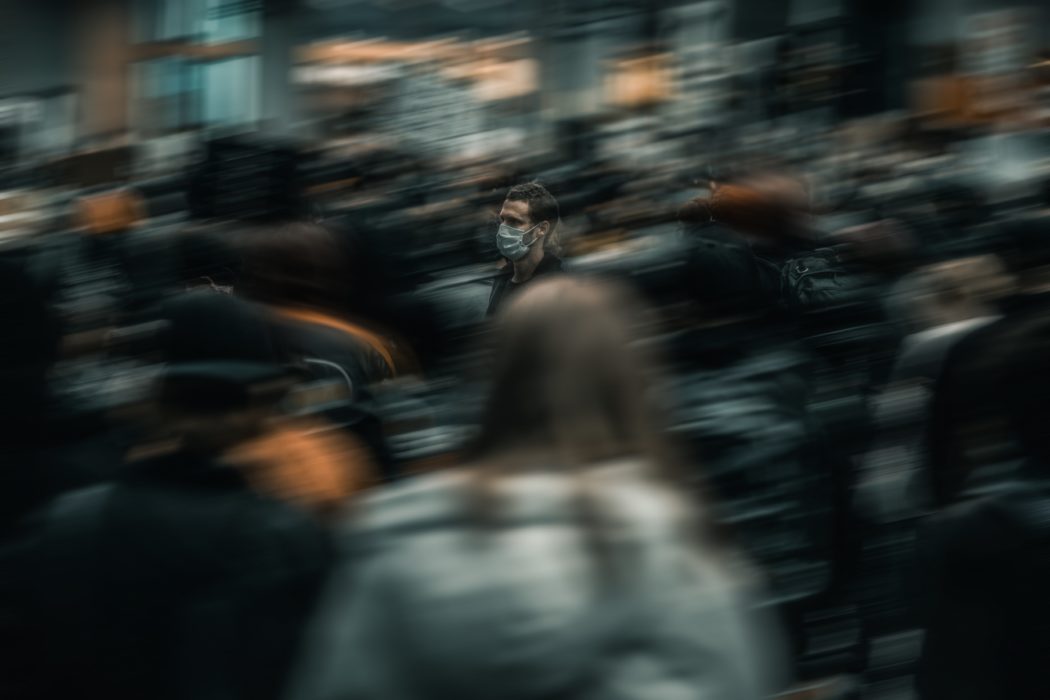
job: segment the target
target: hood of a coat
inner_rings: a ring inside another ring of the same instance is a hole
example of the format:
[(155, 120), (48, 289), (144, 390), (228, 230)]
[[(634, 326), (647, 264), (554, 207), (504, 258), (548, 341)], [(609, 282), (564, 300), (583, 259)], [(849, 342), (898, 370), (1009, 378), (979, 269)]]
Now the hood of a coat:
[[(410, 671), (398, 674), (418, 697), (499, 698), (572, 697), (578, 687), (597, 687), (610, 672), (607, 666), (613, 649), (636, 646), (653, 649), (655, 644), (632, 619), (637, 616), (670, 616), (687, 606), (686, 619), (700, 608), (709, 624), (703, 633), (716, 636), (725, 616), (727, 582), (718, 566), (698, 555), (684, 536), (687, 510), (671, 492), (645, 477), (641, 465), (622, 462), (590, 470), (584, 477), (554, 472), (534, 472), (500, 477), (491, 487), (495, 506), (489, 519), (479, 519), (473, 506), (477, 487), (473, 473), (465, 470), (429, 475), (359, 503), (341, 538), (351, 558), (369, 561), (379, 569), (374, 597), (385, 598), (382, 647), (393, 648)], [(705, 580), (703, 594), (681, 582)], [(668, 580), (667, 571), (678, 567), (682, 580)], [(596, 548), (605, 548), (606, 558), (595, 556)], [(680, 669), (684, 681), (695, 669)]]

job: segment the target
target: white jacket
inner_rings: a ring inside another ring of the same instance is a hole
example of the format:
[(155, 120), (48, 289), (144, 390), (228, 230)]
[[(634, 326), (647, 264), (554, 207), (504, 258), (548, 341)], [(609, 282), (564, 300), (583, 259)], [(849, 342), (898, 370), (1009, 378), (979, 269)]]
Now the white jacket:
[(765, 696), (778, 670), (770, 667), (777, 632), (756, 627), (739, 590), (724, 567), (707, 557), (685, 536), (683, 505), (673, 494), (645, 478), (636, 464), (619, 463), (589, 470), (587, 494), (600, 509), (606, 556), (617, 576), (599, 564), (579, 514), (578, 481), (566, 474), (534, 473), (500, 478), (496, 526), (479, 526), (470, 506), (471, 476), (461, 471), (426, 476), (365, 500), (343, 532), (344, 559), (321, 600), (288, 695), (289, 700), (557, 699), (606, 700), (749, 700)]

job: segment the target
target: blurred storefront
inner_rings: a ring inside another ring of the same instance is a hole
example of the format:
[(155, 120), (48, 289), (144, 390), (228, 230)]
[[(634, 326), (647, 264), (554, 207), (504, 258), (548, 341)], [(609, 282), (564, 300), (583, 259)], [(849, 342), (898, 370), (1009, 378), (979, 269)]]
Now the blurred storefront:
[(602, 0), (513, 3), (501, 0), (43, 0), (3, 23), (7, 64), (20, 67), (0, 79), (0, 155), (8, 160), (60, 156), (78, 149), (142, 143), (146, 168), (161, 167), (202, 137), (244, 129), (280, 135), (329, 138), (368, 132), (446, 157), (493, 155), (515, 149), (593, 151), (594, 134), (615, 133), (620, 144), (641, 120), (661, 134), (705, 134), (772, 121), (789, 125), (898, 112), (950, 127), (1038, 118), (1040, 95), (1045, 94), (1046, 9), (1033, 6), (1003, 7), (981, 0), (963, 3), (856, 0), (799, 0), (769, 4), (754, 0)]

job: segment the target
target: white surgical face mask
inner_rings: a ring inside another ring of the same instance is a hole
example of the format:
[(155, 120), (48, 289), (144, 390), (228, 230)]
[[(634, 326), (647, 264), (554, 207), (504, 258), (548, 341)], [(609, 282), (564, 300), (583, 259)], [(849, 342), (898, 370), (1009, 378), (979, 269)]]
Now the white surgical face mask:
[(520, 260), (527, 255), (531, 246), (539, 238), (534, 236), (528, 244), (524, 242), (524, 236), (540, 225), (538, 224), (527, 230), (516, 229), (506, 224), (501, 224), (498, 229), (496, 239), (497, 247), (501, 255), (512, 261)]

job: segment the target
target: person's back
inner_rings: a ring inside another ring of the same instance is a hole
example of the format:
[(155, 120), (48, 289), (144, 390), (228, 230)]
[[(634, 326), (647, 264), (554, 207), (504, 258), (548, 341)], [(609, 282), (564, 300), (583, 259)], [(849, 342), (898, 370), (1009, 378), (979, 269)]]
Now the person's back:
[(113, 482), (66, 494), (24, 521), (21, 541), (30, 546), (7, 550), (24, 573), (8, 588), (15, 598), (14, 621), (31, 620), (33, 650), (26, 664), (41, 671), (27, 686), (41, 698), (77, 694), (113, 698), (271, 697), (279, 693), (298, 635), (329, 563), (328, 534), (307, 508), (263, 496), (251, 479), (223, 458), (228, 451), (266, 433), (295, 380), (272, 352), (266, 323), (254, 308), (229, 296), (210, 292), (194, 292), (172, 300), (164, 315), (169, 327), (162, 346), (166, 365), (157, 380), (138, 453)]
[(125, 477), (113, 484), (70, 494), (54, 504), (44, 516), (38, 554), (33, 559), (38, 584), (28, 595), (28, 608), (53, 640), (41, 653), (65, 673), (39, 680), (56, 693), (81, 689), (108, 698), (272, 697), (278, 694), (302, 624), (317, 593), (329, 560), (327, 540), (320, 526), (305, 513), (254, 494), (234, 470), (221, 468), (208, 460), (183, 453), (132, 465)]
[(917, 687), (923, 699), (973, 700), (996, 697), (1034, 700), (1050, 697), (1050, 605), (1046, 600), (1046, 588), (1050, 581), (1050, 489), (1046, 482), (1023, 481), (1012, 485), (991, 496), (955, 506), (932, 517), (920, 530), (918, 560), (923, 593), (918, 609), (926, 632), (922, 657), (917, 674)]
[[(628, 461), (594, 467), (585, 477), (589, 497), (610, 543), (596, 543), (579, 516), (580, 484), (571, 476), (553, 471), (534, 471), (507, 477), (494, 487), (501, 511), (490, 529), (480, 528), (471, 504), (478, 494), (474, 475), (467, 470), (430, 476), (362, 502), (352, 540), (356, 554), (346, 564), (318, 614), (314, 640), (327, 640), (324, 650), (307, 658), (289, 698), (353, 697), (444, 698), (654, 697), (673, 690), (675, 697), (760, 698), (764, 681), (756, 658), (759, 644), (740, 612), (743, 601), (722, 562), (699, 554), (684, 533), (688, 522), (679, 497), (650, 482), (640, 464)], [(601, 559), (594, 558), (594, 547), (606, 547)]]
[(671, 466), (662, 434), (649, 424), (645, 367), (627, 329), (630, 298), (590, 282), (562, 278), (538, 283), (509, 305), (498, 324), (495, 379), (473, 457), (460, 468), (411, 481), (362, 503), (343, 534), (346, 556), (319, 609), (289, 698), (654, 698), (758, 698), (771, 682), (772, 631), (753, 629), (734, 554), (711, 543), (694, 503), (664, 471)]
[(701, 227), (685, 226), (693, 247), (687, 265), (688, 312), (680, 319), (680, 329), (665, 339), (674, 368), (672, 421), (690, 449), (691, 462), (699, 467), (693, 476), (717, 495), (721, 517), (730, 522), (748, 553), (765, 567), (778, 594), (789, 598), (821, 588), (827, 580), (829, 518), (815, 515), (830, 512), (829, 469), (821, 462), (815, 433), (806, 415), (810, 358), (786, 331), (773, 310), (776, 301), (762, 283), (762, 265), (735, 233), (714, 223)]
[[(1050, 696), (1050, 606), (1044, 593), (1050, 582), (1050, 490), (1047, 479), (1050, 450), (1046, 431), (1050, 377), (1046, 361), (1050, 343), (1050, 325), (1043, 316), (1006, 318), (983, 332), (996, 348), (968, 371), (981, 371), (984, 388), (974, 385), (983, 415), (961, 410), (955, 415), (942, 414), (939, 437), (960, 443), (941, 447), (938, 457), (957, 472), (945, 480), (953, 487), (936, 492), (944, 506), (920, 528), (917, 575), (923, 593), (917, 606), (927, 633), (917, 675), (918, 689), (922, 698), (1044, 698)], [(985, 455), (993, 449), (1012, 452), (1022, 459), (1006, 475), (1000, 470), (989, 479)]]

